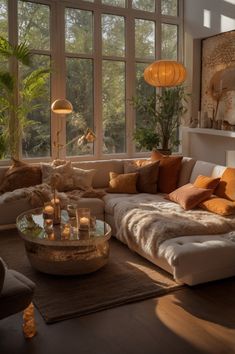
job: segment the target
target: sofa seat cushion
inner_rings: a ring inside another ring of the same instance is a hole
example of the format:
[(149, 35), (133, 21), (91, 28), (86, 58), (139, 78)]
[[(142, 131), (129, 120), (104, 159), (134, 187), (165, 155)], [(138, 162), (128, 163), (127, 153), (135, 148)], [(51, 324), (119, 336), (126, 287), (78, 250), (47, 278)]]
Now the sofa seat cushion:
[(158, 255), (161, 258), (165, 258), (172, 269), (172, 273), (176, 281), (182, 282), (191, 285), (215, 280), (228, 277), (235, 275), (235, 235), (233, 239), (228, 233), (224, 235), (206, 235), (184, 236), (168, 240), (162, 243), (159, 248)]

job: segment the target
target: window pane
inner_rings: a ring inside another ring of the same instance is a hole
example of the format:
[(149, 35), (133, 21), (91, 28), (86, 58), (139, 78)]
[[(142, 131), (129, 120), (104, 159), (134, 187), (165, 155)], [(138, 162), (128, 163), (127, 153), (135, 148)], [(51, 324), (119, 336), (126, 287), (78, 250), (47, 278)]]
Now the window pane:
[(7, 1), (5, 0), (0, 0), (0, 36), (2, 36), (7, 39), (8, 37), (8, 18), (7, 5)]
[(153, 12), (155, 11), (155, 0), (133, 0), (132, 3), (132, 7), (136, 9), (144, 11)]
[(115, 56), (119, 56), (123, 57), (125, 54), (125, 26), (124, 17), (112, 15), (102, 15), (102, 49), (103, 55)]
[(125, 7), (125, 0), (102, 0), (102, 3), (104, 4), (120, 7)]
[(35, 49), (50, 50), (50, 10), (49, 6), (28, 2), (18, 1), (18, 19), (19, 41), (21, 42), (25, 41), (31, 48)]
[[(144, 63), (137, 63), (136, 66), (136, 96), (140, 98), (144, 101), (153, 94), (155, 90), (154, 87), (147, 84), (144, 79), (144, 69), (150, 64)], [(150, 127), (148, 118), (145, 113), (136, 111), (136, 128), (149, 127)], [(137, 143), (136, 146), (136, 151), (148, 151), (144, 149), (139, 147)]]
[(65, 11), (65, 44), (67, 52), (80, 53), (91, 53), (93, 48), (93, 20), (92, 11), (87, 11), (67, 8)]
[(162, 24), (162, 33), (161, 52), (161, 58), (164, 59), (177, 60), (178, 54), (177, 48), (178, 32), (178, 26), (176, 25)]
[(161, 0), (161, 13), (164, 15), (177, 16), (178, 14), (178, 0)]
[(125, 135), (125, 62), (110, 61), (104, 60), (103, 63), (102, 94), (103, 112), (103, 153), (107, 154), (118, 153), (124, 153), (126, 148)]
[(45, 86), (41, 88), (40, 83), (43, 79), (41, 74), (37, 80), (32, 80), (32, 76), (29, 76), (33, 71), (43, 67), (49, 68), (50, 64), (50, 57), (42, 55), (33, 55), (33, 63), (32, 67), (21, 67), (20, 74), (20, 97), (23, 97), (23, 105), (20, 106), (22, 115), (21, 119), (25, 119), (25, 113), (28, 121), (34, 122), (23, 130), (22, 148), (23, 157), (37, 157), (50, 156), (51, 152), (50, 147), (50, 80), (48, 76)]
[(71, 156), (93, 154), (93, 143), (84, 144), (78, 140), (84, 133), (88, 127), (93, 129), (93, 61), (90, 59), (79, 59), (76, 58), (72, 59), (67, 59), (66, 62), (67, 75), (66, 88), (67, 93), (66, 96), (73, 105), (73, 113), (66, 117), (66, 143), (67, 144), (66, 155)]
[(136, 19), (135, 22), (135, 56), (138, 58), (154, 59), (155, 57), (155, 25), (153, 21), (144, 20), (140, 19)]

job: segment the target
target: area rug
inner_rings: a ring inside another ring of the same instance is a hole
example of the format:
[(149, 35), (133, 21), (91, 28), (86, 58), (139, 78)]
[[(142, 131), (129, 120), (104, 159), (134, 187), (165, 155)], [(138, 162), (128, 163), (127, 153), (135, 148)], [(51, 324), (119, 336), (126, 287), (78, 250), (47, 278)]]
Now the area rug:
[(7, 263), (9, 267), (23, 273), (37, 284), (34, 297), (34, 303), (47, 324), (91, 313), (137, 301), (149, 298), (157, 297), (180, 288), (183, 286), (173, 281), (172, 277), (162, 270), (136, 254), (130, 251), (127, 247), (115, 239), (110, 239), (110, 256), (108, 264), (101, 269), (94, 273), (86, 275), (69, 277), (44, 274), (33, 269), (28, 261), (24, 247), (24, 243), (18, 234), (16, 230), (0, 231), (0, 255)]

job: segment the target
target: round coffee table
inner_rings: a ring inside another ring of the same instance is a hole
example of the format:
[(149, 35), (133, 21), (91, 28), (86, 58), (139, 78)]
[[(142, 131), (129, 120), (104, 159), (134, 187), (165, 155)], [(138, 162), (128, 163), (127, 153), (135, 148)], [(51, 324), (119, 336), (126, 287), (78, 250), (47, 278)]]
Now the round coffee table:
[[(90, 273), (102, 268), (108, 261), (109, 253), (109, 245), (108, 241), (111, 236), (111, 227), (105, 222), (97, 219), (94, 228), (89, 232), (79, 234), (78, 230), (63, 238), (60, 225), (54, 225), (51, 233), (46, 232), (44, 225), (44, 220), (41, 207), (23, 213), (18, 216), (16, 222), (17, 228), (22, 238), (24, 239), (26, 252), (31, 265), (36, 269), (45, 273), (59, 275), (74, 275)], [(69, 223), (68, 212), (63, 210), (61, 214), (61, 223)]]

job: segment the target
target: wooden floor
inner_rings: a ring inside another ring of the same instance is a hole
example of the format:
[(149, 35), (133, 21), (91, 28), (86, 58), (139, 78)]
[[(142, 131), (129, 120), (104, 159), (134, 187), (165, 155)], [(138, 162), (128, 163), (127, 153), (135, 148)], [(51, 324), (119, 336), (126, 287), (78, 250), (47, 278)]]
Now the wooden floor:
[(25, 341), (21, 329), (21, 314), (15, 315), (0, 321), (0, 354), (93, 354), (192, 354), (197, 353), (226, 354), (235, 353), (235, 277), (226, 280), (206, 284), (191, 288), (187, 287), (164, 296), (128, 305), (65, 321), (47, 326), (37, 311), (36, 316), (38, 333), (33, 339)]

